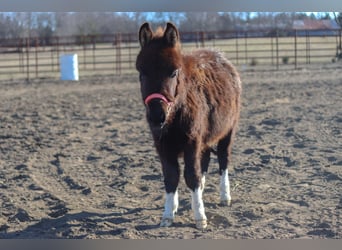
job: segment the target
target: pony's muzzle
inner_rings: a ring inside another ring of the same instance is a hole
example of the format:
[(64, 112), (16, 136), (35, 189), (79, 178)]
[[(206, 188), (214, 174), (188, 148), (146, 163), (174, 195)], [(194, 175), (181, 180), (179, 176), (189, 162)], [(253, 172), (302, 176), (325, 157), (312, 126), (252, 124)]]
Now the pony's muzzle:
[(164, 123), (169, 111), (172, 104), (164, 95), (157, 93), (153, 93), (145, 98), (144, 102), (146, 106), (147, 110), (147, 118), (150, 123), (155, 126), (160, 126), (162, 127)]
[(147, 111), (147, 118), (150, 123), (155, 126), (163, 126), (161, 125), (165, 122), (166, 116), (165, 110), (163, 109), (163, 105), (162, 101), (158, 99), (155, 99), (151, 101), (146, 105)]

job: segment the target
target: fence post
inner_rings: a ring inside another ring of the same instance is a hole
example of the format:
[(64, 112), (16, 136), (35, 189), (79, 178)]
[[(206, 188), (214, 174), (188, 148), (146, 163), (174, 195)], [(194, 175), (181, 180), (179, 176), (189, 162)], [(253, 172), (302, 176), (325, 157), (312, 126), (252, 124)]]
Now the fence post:
[(129, 69), (133, 68), (132, 65), (132, 61), (131, 46), (131, 34), (128, 34), (127, 36), (126, 34), (125, 41), (127, 41), (129, 42), (126, 42), (126, 46), (128, 46), (128, 53), (129, 59), (128, 57), (129, 65)]
[(340, 36), (339, 49), (340, 53), (342, 53), (342, 29), (340, 29)]
[(249, 32), (245, 31), (245, 64), (248, 65), (248, 47), (247, 43), (248, 33)]
[(273, 41), (274, 35), (272, 34), (270, 38), (271, 38), (271, 63), (273, 67), (274, 64), (274, 54)]
[(121, 45), (120, 47), (121, 43), (121, 34), (117, 34), (116, 37), (116, 73), (119, 75), (121, 75)]
[(342, 49), (341, 40), (341, 31), (342, 29), (338, 30), (337, 30), (334, 32), (336, 40), (336, 54), (335, 56), (338, 61), (342, 55), (341, 53)]
[(38, 37), (36, 37), (35, 40), (35, 71), (36, 71), (35, 73), (37, 79), (38, 77)]
[(238, 42), (239, 38), (238, 31), (236, 31), (235, 40), (236, 51), (236, 55), (237, 65), (239, 65), (239, 49)]
[(85, 70), (87, 68), (86, 55), (86, 41), (87, 37), (86, 35), (82, 35), (81, 38), (83, 49), (83, 64), (85, 66), (83, 66)]
[(307, 30), (305, 31), (306, 37), (306, 64), (310, 64), (310, 58), (311, 60), (310, 55), (310, 38), (309, 31)]
[(200, 33), (201, 45), (201, 47), (205, 47), (205, 43), (204, 38), (205, 38), (204, 33), (202, 30)]
[(276, 33), (276, 69), (279, 70), (279, 31), (277, 28)]
[(29, 69), (30, 71), (29, 66), (29, 52), (30, 42), (30, 38), (26, 38), (26, 58), (27, 66), (26, 64), (27, 68), (26, 66), (27, 73), (26, 71), (27, 75), (27, 80), (28, 82), (30, 77), (29, 73)]
[(50, 49), (51, 63), (51, 70), (53, 73), (54, 69), (54, 58), (53, 54), (54, 42), (53, 43), (54, 37), (52, 37), (51, 40)]
[(216, 32), (212, 32), (211, 37), (210, 35), (209, 40), (212, 40), (212, 47), (215, 47), (216, 45), (215, 41), (216, 43), (216, 39), (217, 35), (216, 37)]
[(200, 39), (199, 36), (199, 32), (196, 32), (196, 48), (200, 47), (199, 46), (198, 44)]
[(295, 54), (295, 69), (297, 69), (297, 30), (295, 30), (295, 38), (294, 36), (295, 40), (294, 38), (295, 44), (295, 52), (294, 50)]
[(92, 36), (91, 36), (93, 48), (93, 61), (92, 59), (93, 63), (93, 70), (95, 70), (96, 60), (95, 54), (96, 44), (96, 36), (94, 35)]
[(338, 53), (337, 55), (338, 59), (342, 59), (342, 29), (340, 29), (339, 32), (339, 42), (338, 49)]
[(59, 57), (59, 37), (56, 37), (56, 43), (57, 47), (56, 51), (57, 53), (56, 59), (57, 63), (57, 72), (60, 72), (60, 68)]
[(23, 37), (21, 40), (20, 38), (19, 49), (18, 47), (19, 55), (19, 64), (20, 70), (18, 70), (22, 73), (26, 72), (25, 71), (24, 62), (24, 53), (25, 41)]

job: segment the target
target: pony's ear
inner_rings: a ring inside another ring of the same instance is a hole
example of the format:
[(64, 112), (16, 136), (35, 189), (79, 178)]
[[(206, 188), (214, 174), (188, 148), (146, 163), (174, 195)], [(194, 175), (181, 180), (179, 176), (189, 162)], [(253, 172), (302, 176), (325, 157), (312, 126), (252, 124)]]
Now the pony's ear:
[(143, 47), (147, 45), (151, 40), (153, 36), (152, 30), (151, 29), (149, 23), (145, 22), (140, 28), (139, 33), (139, 40), (141, 47)]
[(165, 30), (164, 37), (169, 45), (173, 46), (177, 45), (176, 44), (179, 40), (179, 33), (177, 29), (172, 23), (168, 22)]

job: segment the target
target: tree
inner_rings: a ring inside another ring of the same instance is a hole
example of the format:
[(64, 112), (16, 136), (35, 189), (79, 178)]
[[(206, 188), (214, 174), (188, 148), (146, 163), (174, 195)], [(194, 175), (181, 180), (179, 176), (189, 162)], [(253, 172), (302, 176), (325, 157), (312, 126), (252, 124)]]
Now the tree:
[(342, 12), (340, 12), (337, 14), (334, 12), (333, 11), (334, 18), (337, 24), (342, 28)]
[(53, 15), (50, 13), (38, 13), (35, 17), (35, 28), (40, 39), (41, 43), (41, 45), (50, 45), (51, 38), (53, 35), (55, 28), (54, 20), (53, 19)]
[(217, 30), (221, 31), (228, 30), (232, 30), (234, 29), (234, 25), (230, 14), (228, 13), (224, 13), (220, 15), (219, 16), (217, 22)]
[(0, 14), (0, 38), (8, 38), (9, 33), (8, 26), (8, 19), (4, 14)]
[(218, 13), (214, 12), (188, 12), (184, 14), (184, 21), (182, 21), (179, 25), (179, 29), (183, 31), (189, 31), (193, 32), (198, 31), (208, 31), (217, 30), (217, 21), (219, 17)]
[(331, 20), (331, 18), (330, 13), (326, 12), (328, 13), (322, 13), (320, 17), (321, 20)]
[(54, 35), (61, 36), (65, 36), (72, 35), (73, 31), (72, 31), (75, 26), (75, 23), (73, 23), (72, 15), (71, 13), (61, 12), (55, 12), (54, 15), (55, 28)]

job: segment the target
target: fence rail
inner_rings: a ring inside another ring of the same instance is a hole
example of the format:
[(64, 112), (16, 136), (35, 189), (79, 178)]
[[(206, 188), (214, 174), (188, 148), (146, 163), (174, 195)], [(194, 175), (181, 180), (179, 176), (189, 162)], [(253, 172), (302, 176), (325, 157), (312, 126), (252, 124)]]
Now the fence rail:
[[(140, 47), (135, 34), (113, 34), (109, 35), (75, 36), (42, 38), (37, 37), (14, 39), (6, 39), (0, 40), (0, 79), (17, 78), (26, 78), (59, 77), (59, 59), (62, 54), (78, 54), (80, 77), (95, 74), (112, 74), (119, 75), (135, 73), (135, 59)], [(181, 33), (183, 51), (189, 51), (201, 47), (213, 47), (225, 52), (227, 58), (240, 67), (250, 67), (256, 69), (266, 66), (278, 69), (286, 65), (296, 69), (299, 65), (317, 63), (331, 63), (342, 58), (341, 45), (341, 29), (337, 30), (276, 30), (242, 31), (210, 32), (193, 32)]]

